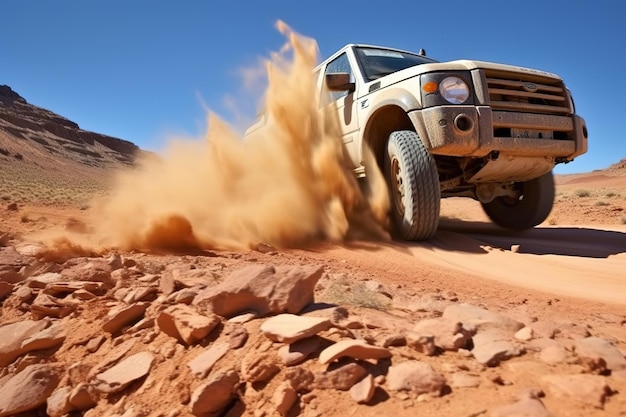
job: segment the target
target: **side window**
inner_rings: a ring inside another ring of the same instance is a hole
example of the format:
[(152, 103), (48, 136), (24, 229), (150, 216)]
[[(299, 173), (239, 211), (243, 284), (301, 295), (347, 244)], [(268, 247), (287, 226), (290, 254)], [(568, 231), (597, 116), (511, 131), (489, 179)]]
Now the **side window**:
[[(341, 73), (348, 73), (352, 76), (353, 75), (346, 52), (327, 64), (327, 66), (324, 74)], [(330, 101), (335, 101), (347, 95), (349, 91), (331, 91), (327, 93), (329, 93), (330, 97)]]

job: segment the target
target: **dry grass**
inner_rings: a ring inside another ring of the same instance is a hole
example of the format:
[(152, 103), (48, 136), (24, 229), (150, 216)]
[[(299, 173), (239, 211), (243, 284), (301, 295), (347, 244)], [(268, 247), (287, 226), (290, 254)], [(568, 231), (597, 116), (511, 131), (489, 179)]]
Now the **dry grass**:
[(361, 282), (354, 282), (350, 281), (345, 277), (341, 277), (333, 282), (326, 288), (321, 298), (321, 301), (333, 304), (342, 305), (349, 305), (375, 309), (380, 310), (384, 310), (389, 308), (391, 304), (391, 300), (383, 294), (369, 289)]
[(3, 160), (0, 172), (0, 199), (7, 202), (28, 203), (39, 203), (44, 205), (65, 206), (85, 206), (95, 197), (103, 194), (111, 187), (111, 174), (100, 169), (83, 169), (68, 164), (54, 168), (45, 168), (34, 162), (26, 160), (18, 161)]

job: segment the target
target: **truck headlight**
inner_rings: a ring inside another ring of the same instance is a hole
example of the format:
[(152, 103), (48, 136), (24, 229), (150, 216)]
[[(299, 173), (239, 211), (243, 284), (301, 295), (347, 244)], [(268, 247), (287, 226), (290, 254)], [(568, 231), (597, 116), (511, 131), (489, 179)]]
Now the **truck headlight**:
[(442, 97), (447, 101), (452, 104), (461, 104), (467, 101), (470, 95), (470, 90), (468, 85), (461, 78), (454, 76), (448, 76), (442, 80), (439, 84), (439, 91)]
[(446, 105), (473, 105), (475, 100), (474, 96), (471, 71), (443, 71), (441, 72), (431, 72), (420, 75), (420, 85), (422, 105), (423, 108)]

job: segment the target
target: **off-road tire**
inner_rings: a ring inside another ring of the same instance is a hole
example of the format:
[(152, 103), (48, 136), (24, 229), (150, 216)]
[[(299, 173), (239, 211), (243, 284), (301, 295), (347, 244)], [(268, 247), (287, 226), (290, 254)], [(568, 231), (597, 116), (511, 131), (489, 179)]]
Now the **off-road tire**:
[(532, 180), (518, 184), (521, 189), (521, 195), (519, 199), (508, 197), (498, 197), (489, 203), (482, 203), (483, 210), (494, 223), (502, 227), (513, 230), (523, 230), (531, 228), (543, 222), (551, 212), (553, 205), (555, 193), (554, 175), (550, 172), (542, 176)]
[(428, 240), (435, 235), (439, 223), (440, 207), (440, 188), (437, 168), (434, 158), (427, 150), (418, 135), (412, 131), (397, 131), (390, 134), (388, 141), (385, 162), (385, 173), (390, 192), (391, 206), (391, 219), (398, 237), (408, 240)]

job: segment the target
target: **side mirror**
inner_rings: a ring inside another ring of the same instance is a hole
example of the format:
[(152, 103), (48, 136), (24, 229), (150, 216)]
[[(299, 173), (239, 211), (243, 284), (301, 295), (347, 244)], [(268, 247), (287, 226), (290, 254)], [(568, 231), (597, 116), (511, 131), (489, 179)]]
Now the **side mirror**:
[(325, 79), (326, 87), (331, 91), (355, 91), (355, 83), (351, 81), (351, 77), (349, 73), (330, 73), (325, 75)]

